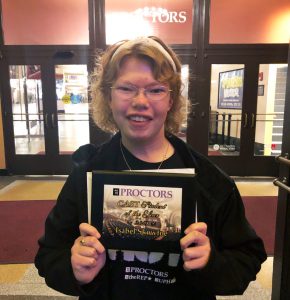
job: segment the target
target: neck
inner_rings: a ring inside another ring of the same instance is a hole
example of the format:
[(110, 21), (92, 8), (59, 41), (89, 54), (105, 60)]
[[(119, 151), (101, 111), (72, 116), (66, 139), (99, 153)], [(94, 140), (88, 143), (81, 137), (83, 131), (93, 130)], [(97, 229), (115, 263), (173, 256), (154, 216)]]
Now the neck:
[(159, 162), (167, 158), (172, 155), (174, 151), (173, 148), (164, 135), (163, 137), (154, 142), (154, 141), (149, 143), (142, 141), (144, 142), (134, 141), (132, 142), (122, 137), (122, 144), (136, 157), (141, 160), (148, 162)]

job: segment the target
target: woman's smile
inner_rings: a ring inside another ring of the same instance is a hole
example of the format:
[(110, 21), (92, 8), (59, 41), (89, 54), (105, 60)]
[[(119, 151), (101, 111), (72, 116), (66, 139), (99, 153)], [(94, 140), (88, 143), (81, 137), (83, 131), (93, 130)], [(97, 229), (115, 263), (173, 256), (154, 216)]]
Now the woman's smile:
[(150, 116), (142, 115), (128, 115), (127, 118), (131, 124), (131, 126), (138, 126), (138, 127), (142, 126), (146, 126), (154, 119)]

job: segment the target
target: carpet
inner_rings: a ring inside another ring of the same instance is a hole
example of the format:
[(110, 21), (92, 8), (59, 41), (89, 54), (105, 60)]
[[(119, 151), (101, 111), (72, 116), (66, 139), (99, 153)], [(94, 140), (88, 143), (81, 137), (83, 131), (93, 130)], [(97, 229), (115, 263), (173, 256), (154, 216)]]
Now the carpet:
[(65, 178), (62, 180), (49, 180), (51, 181), (43, 180), (16, 180), (6, 186), (0, 190), (0, 201), (5, 201), (16, 200), (20, 201), (27, 200), (51, 200), (56, 199), (62, 188), (64, 184)]
[[(59, 155), (71, 155), (75, 152), (70, 150), (66, 150), (64, 151), (59, 151)], [(46, 155), (46, 152), (44, 151), (39, 151), (39, 152), (35, 154), (37, 155)]]
[[(45, 220), (49, 212), (55, 203), (54, 200), (31, 200), (27, 201), (0, 201), (0, 264), (27, 263), (32, 263), (38, 248), (37, 241), (44, 231), (44, 226)], [(277, 197), (273, 196), (245, 196), (242, 197), (245, 207), (246, 215), (250, 223), (254, 228), (259, 236), (263, 239), (265, 246), (268, 255), (273, 255), (274, 251), (275, 231), (277, 204)]]
[(268, 255), (274, 255), (275, 233), (276, 223), (276, 219), (278, 196), (244, 196), (242, 197), (245, 208), (246, 215), (249, 222), (252, 225), (256, 232), (262, 239), (264, 243), (266, 251)]
[(223, 156), (223, 153), (221, 151), (215, 150), (210, 150), (209, 148), (208, 155), (209, 156)]
[(32, 263), (38, 247), (37, 241), (44, 231), (44, 222), (49, 212), (55, 203), (55, 201), (51, 200), (36, 201), (32, 200), (28, 201), (0, 201), (0, 239), (1, 243), (0, 248), (0, 264), (27, 263)]

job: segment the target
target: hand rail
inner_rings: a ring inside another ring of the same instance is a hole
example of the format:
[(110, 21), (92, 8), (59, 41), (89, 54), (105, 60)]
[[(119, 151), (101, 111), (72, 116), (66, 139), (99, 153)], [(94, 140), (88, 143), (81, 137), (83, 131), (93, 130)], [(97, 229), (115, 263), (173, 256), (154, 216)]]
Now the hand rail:
[(283, 189), (289, 193), (290, 193), (290, 187), (288, 186), (284, 183), (284, 178), (283, 181), (281, 181), (277, 178), (273, 180), (273, 183), (274, 185), (279, 187)]
[(279, 161), (277, 162), (285, 164), (289, 166), (290, 166), (290, 160), (288, 158), (288, 154), (285, 154), (285, 156), (280, 155), (276, 157), (275, 156), (276, 161)]

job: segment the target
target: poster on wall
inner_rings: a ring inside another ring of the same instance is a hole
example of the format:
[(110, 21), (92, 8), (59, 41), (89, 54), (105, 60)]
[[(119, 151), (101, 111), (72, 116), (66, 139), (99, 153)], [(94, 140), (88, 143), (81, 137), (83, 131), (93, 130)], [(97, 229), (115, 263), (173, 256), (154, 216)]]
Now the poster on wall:
[(218, 109), (242, 109), (243, 91), (244, 73), (244, 69), (237, 69), (235, 70), (227, 71), (219, 73), (219, 80), (218, 103)]

